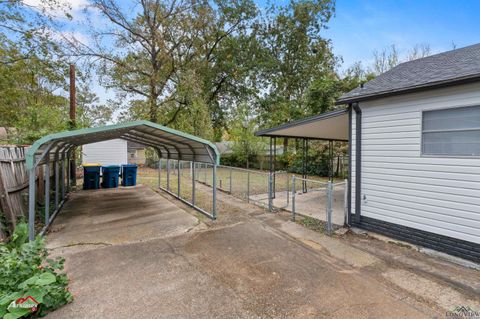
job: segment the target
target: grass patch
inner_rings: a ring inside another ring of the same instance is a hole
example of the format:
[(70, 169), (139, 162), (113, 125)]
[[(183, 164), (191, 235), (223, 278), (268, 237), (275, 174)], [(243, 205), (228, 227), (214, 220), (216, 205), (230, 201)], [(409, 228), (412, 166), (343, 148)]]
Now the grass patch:
[(306, 216), (297, 216), (296, 219), (296, 223), (297, 223), (311, 230), (322, 233), (326, 233), (326, 222), (310, 217)]

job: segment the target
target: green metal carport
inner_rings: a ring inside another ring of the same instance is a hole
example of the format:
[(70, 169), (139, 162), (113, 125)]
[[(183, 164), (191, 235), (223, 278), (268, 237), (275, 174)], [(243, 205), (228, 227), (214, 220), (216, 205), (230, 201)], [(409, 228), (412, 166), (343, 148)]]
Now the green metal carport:
[(39, 165), (45, 165), (45, 175), (50, 177), (50, 163), (54, 164), (55, 181), (54, 196), (55, 209), (50, 217), (50, 178), (45, 179), (45, 224), (44, 231), (49, 226), (60, 209), (65, 199), (65, 161), (69, 159), (74, 148), (86, 144), (119, 138), (154, 148), (160, 157), (168, 160), (187, 161), (211, 164), (213, 168), (213, 195), (212, 200), (213, 208), (211, 214), (195, 206), (195, 202), (187, 203), (214, 219), (216, 218), (216, 168), (220, 160), (220, 155), (215, 145), (208, 141), (192, 135), (163, 126), (147, 121), (136, 121), (126, 123), (68, 131), (47, 135), (35, 142), (28, 150), (26, 156), (26, 165), (29, 175), (29, 239), (33, 240), (35, 236), (35, 230), (34, 226), (36, 209), (35, 190), (36, 170)]

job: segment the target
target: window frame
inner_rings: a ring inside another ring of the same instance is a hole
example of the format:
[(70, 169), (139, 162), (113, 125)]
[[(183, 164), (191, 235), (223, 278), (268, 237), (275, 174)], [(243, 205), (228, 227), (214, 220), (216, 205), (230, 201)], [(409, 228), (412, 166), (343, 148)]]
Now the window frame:
[(476, 131), (480, 131), (480, 125), (478, 128), (462, 129), (452, 129), (438, 130), (434, 130), (424, 131), (424, 123), (425, 113), (430, 112), (448, 110), (478, 107), (480, 110), (480, 103), (477, 102), (472, 104), (457, 106), (452, 106), (439, 108), (435, 108), (423, 109), (421, 112), (421, 126), (420, 135), (421, 142), (420, 149), (421, 157), (442, 158), (460, 158), (471, 159), (480, 158), (480, 154), (476, 155), (452, 154), (434, 154), (425, 152), (425, 138), (424, 133), (447, 132), (459, 132)]

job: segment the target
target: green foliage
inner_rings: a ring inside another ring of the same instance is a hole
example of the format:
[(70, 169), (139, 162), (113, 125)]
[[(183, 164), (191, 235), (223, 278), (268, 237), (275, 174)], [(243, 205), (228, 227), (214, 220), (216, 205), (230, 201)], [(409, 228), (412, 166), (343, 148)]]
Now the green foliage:
[(257, 27), (258, 31), (258, 40), (261, 44), (262, 55), (259, 71), (260, 82), (263, 86), (263, 91), (268, 92), (258, 102), (261, 118), (265, 126), (273, 126), (331, 109), (335, 98), (339, 92), (335, 90), (338, 79), (335, 70), (338, 60), (333, 54), (330, 41), (320, 36), (322, 31), (334, 12), (334, 2), (327, 0), (311, 0), (307, 1), (291, 1), (288, 6), (280, 7), (273, 6), (265, 15)]
[(64, 260), (60, 259), (53, 260), (47, 258), (47, 252), (43, 238), (39, 236), (32, 242), (28, 242), (28, 231), (27, 224), (22, 222), (18, 224), (10, 242), (6, 244), (0, 244), (0, 317), (7, 319), (12, 319), (29, 316), (31, 313), (31, 308), (21, 308), (13, 306), (12, 303), (20, 298), (32, 297), (39, 303), (35, 312), (41, 316), (70, 302), (73, 298), (67, 288), (68, 282), (67, 276), (62, 272)]
[(262, 139), (254, 135), (254, 133), (258, 128), (255, 122), (251, 117), (251, 110), (246, 104), (242, 104), (238, 108), (231, 124), (230, 137), (233, 142), (233, 148), (232, 146), (233, 155), (241, 162), (245, 162), (248, 169), (252, 157), (259, 155), (265, 152), (265, 144)]

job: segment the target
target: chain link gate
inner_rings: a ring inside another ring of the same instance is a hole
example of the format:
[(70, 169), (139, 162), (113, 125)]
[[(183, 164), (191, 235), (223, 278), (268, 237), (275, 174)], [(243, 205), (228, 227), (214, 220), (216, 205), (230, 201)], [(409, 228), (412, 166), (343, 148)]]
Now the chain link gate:
[(292, 203), (291, 207), (292, 219), (295, 222), (297, 214), (317, 219), (325, 222), (325, 229), (327, 234), (331, 234), (335, 228), (341, 227), (346, 223), (347, 213), (347, 203), (348, 199), (346, 190), (347, 180), (339, 183), (334, 183), (330, 181), (324, 182), (292, 176)]

